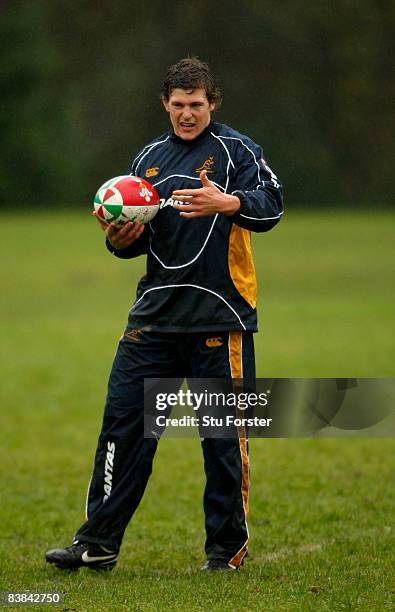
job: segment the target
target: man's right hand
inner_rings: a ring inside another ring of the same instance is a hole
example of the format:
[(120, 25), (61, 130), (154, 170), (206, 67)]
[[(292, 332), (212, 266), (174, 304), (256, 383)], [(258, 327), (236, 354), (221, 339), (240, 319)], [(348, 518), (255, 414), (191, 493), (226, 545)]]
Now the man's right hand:
[(134, 223), (130, 221), (121, 226), (116, 226), (115, 221), (109, 224), (98, 217), (97, 213), (93, 211), (93, 216), (95, 216), (99, 222), (101, 227), (106, 234), (107, 239), (114, 248), (118, 250), (121, 250), (126, 248), (139, 238), (144, 230), (144, 225), (138, 221)]

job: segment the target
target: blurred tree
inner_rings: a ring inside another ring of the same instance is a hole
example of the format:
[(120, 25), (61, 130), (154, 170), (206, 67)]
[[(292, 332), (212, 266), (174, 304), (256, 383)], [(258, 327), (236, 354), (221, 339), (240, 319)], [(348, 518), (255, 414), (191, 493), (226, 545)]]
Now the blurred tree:
[(88, 201), (101, 181), (126, 170), (129, 160), (143, 144), (168, 128), (168, 119), (159, 102), (159, 91), (166, 66), (191, 53), (207, 61), (218, 76), (224, 95), (224, 105), (216, 117), (260, 141), (269, 160), (284, 182), (288, 203), (359, 205), (370, 201), (379, 204), (393, 202), (392, 163), (395, 152), (395, 140), (392, 135), (395, 76), (393, 68), (395, 4), (381, 0), (347, 0), (331, 3), (320, 0), (315, 2), (230, 0), (219, 5), (208, 1), (168, 3), (153, 0), (143, 5), (135, 1), (119, 0), (115, 3), (84, 0), (77, 2), (42, 0), (35, 3), (21, 2), (6, 11), (0, 27), (1, 45), (7, 56), (1, 87), (6, 92), (0, 128), (6, 145), (1, 152), (2, 198), (7, 202), (10, 188), (19, 201)]
[(74, 201), (78, 186), (85, 180), (82, 166), (85, 162), (78, 122), (78, 106), (82, 102), (73, 98), (71, 91), (61, 87), (58, 78), (63, 68), (63, 60), (51, 38), (46, 19), (45, 6), (39, 3), (20, 3), (2, 10), (0, 37), (0, 48), (2, 59), (0, 85), (2, 93), (0, 120), (0, 131), (2, 142), (0, 161), (0, 201), (7, 205), (10, 201), (25, 204), (36, 204)]

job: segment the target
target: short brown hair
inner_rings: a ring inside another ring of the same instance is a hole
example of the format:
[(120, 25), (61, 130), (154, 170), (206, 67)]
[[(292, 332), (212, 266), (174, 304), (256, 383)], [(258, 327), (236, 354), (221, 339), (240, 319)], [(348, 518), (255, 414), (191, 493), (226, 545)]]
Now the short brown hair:
[(198, 57), (190, 57), (179, 60), (176, 64), (169, 67), (166, 73), (162, 88), (161, 95), (168, 101), (173, 89), (178, 88), (186, 90), (203, 88), (206, 93), (209, 103), (216, 102), (217, 109), (220, 106), (222, 99), (221, 93), (214, 76), (211, 72), (207, 63), (203, 62)]

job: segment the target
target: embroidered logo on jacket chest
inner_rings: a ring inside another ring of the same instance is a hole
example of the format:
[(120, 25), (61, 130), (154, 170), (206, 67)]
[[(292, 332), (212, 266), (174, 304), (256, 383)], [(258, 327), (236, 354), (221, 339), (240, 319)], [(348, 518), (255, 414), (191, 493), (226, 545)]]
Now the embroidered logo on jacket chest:
[(159, 166), (155, 166), (147, 169), (145, 173), (145, 177), (149, 178), (158, 175), (159, 170)]
[(196, 168), (195, 172), (199, 174), (204, 170), (208, 173), (206, 174), (211, 174), (215, 172), (214, 166), (215, 162), (215, 161), (212, 155), (209, 158), (204, 161), (200, 167)]

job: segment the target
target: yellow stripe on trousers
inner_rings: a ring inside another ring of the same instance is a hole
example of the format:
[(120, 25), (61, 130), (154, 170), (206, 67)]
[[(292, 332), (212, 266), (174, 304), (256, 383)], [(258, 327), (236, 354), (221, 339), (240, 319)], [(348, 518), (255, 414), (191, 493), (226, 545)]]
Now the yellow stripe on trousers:
[[(241, 384), (243, 376), (242, 353), (242, 331), (229, 331), (229, 357), (231, 374), (232, 378), (237, 381), (235, 385), (238, 389)], [(249, 499), (249, 461), (247, 449), (247, 441), (246, 432), (244, 427), (238, 427), (239, 444), (242, 463), (242, 496), (245, 519), (245, 523), (248, 534), (247, 518)], [(242, 561), (247, 551), (248, 541), (248, 535), (247, 539), (243, 546), (229, 562), (231, 566), (238, 567)]]

